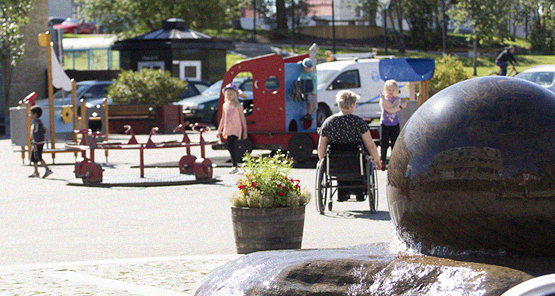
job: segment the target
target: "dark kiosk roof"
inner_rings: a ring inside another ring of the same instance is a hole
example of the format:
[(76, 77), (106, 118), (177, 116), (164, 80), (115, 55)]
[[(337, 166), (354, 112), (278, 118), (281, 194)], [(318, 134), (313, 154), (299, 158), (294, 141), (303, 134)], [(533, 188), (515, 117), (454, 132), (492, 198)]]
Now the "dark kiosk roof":
[(161, 48), (217, 48), (229, 50), (235, 48), (234, 44), (230, 41), (217, 39), (202, 33), (189, 29), (185, 28), (185, 22), (180, 19), (173, 18), (165, 21), (162, 28), (133, 38), (115, 42), (111, 49), (116, 50), (129, 50), (138, 49)]

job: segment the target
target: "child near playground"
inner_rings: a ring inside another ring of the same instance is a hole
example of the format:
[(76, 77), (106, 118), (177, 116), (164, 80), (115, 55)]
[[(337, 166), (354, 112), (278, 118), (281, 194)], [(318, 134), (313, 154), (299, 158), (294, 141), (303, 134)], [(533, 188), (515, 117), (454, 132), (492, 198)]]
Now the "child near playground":
[(42, 110), (39, 106), (34, 106), (30, 109), (29, 116), (32, 121), (31, 124), (31, 143), (32, 147), (31, 154), (31, 161), (34, 167), (34, 173), (29, 176), (31, 178), (37, 178), (40, 176), (38, 170), (38, 162), (45, 168), (45, 172), (43, 178), (47, 177), (53, 173), (42, 158), (42, 153), (45, 142), (46, 129), (43, 124), (40, 118), (42, 114)]
[(382, 110), (381, 119), (381, 140), (380, 144), (381, 150), (381, 160), (382, 164), (381, 169), (385, 171), (385, 167), (387, 160), (387, 151), (389, 147), (393, 148), (400, 132), (399, 117), (399, 111), (407, 106), (407, 102), (402, 103), (400, 96), (399, 98), (400, 91), (397, 82), (394, 80), (387, 80), (384, 85), (384, 93), (380, 93), (380, 105)]
[(307, 113), (300, 120), (307, 121), (312, 120), (312, 115), (315, 110), (315, 106), (317, 106), (317, 99), (316, 95), (317, 91), (317, 75), (313, 71), (313, 63), (310, 58), (306, 58), (301, 62), (302, 70), (298, 79), (301, 83), (302, 95), (306, 103)]
[(230, 153), (232, 162), (232, 167), (229, 173), (234, 174), (238, 173), (238, 162), (242, 156), (238, 155), (235, 150), (235, 146), (238, 139), (247, 139), (247, 129), (246, 120), (242, 104), (238, 100), (238, 96), (245, 96), (234, 84), (227, 84), (223, 90), (225, 101), (222, 108), (223, 114), (218, 128), (217, 137), (220, 138), (227, 139), (227, 148)]

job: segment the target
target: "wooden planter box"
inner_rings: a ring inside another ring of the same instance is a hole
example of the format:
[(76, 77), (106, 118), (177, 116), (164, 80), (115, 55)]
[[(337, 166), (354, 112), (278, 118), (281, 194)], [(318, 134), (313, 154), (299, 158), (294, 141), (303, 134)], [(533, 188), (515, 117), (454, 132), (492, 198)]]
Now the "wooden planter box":
[(257, 251), (269, 250), (292, 249), (301, 249), (305, 215), (305, 205), (298, 207), (270, 208), (254, 208), (232, 207), (232, 219), (235, 237), (237, 252), (239, 254), (245, 254)]
[(158, 106), (156, 112), (158, 123), (159, 130), (161, 133), (165, 133), (169, 134), (173, 133), (173, 129), (183, 122), (183, 111), (181, 105), (165, 105), (163, 106)]

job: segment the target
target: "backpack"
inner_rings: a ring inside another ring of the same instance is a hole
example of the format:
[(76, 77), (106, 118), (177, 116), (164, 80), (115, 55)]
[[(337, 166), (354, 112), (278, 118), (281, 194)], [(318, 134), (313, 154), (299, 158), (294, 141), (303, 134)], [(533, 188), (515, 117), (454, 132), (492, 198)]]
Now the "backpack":
[(38, 129), (36, 133), (34, 133), (33, 137), (36, 143), (37, 142), (44, 142), (45, 140), (45, 135), (47, 131), (47, 130), (44, 126), (41, 120), (37, 120), (34, 124), (38, 124)]

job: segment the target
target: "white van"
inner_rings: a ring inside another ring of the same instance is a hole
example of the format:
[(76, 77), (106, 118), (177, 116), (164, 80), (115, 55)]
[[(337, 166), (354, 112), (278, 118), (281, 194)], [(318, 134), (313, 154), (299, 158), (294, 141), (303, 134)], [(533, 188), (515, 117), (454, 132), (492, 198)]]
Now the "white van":
[[(335, 101), (337, 93), (341, 90), (348, 89), (360, 95), (360, 99), (355, 110), (354, 114), (359, 116), (369, 121), (375, 118), (380, 118), (381, 112), (381, 108), (379, 104), (380, 92), (383, 91), (384, 80), (380, 79), (379, 70), (380, 59), (358, 59), (356, 60), (345, 60), (322, 63), (317, 65), (318, 90), (318, 125), (320, 126), (328, 116), (339, 111), (338, 107)], [(404, 98), (409, 96), (408, 83), (398, 82), (401, 92), (400, 97)]]

